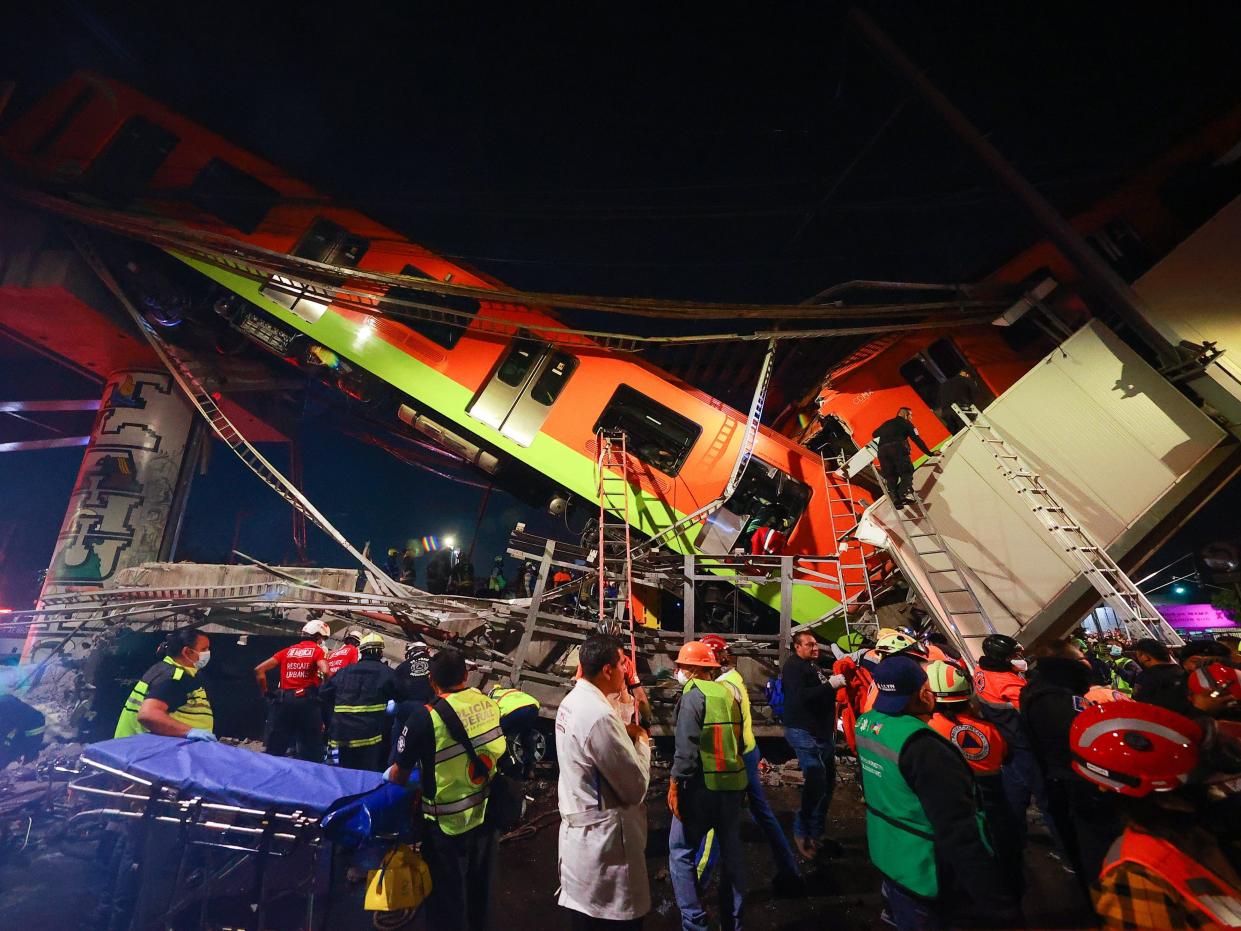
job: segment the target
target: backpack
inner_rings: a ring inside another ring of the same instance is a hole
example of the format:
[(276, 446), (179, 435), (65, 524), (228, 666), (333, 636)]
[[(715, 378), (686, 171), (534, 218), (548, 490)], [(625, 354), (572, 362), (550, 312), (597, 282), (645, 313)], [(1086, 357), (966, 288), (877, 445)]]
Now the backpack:
[(774, 717), (777, 722), (781, 721), (785, 706), (783, 686), (781, 678), (774, 678), (767, 681), (765, 688), (765, 694)]

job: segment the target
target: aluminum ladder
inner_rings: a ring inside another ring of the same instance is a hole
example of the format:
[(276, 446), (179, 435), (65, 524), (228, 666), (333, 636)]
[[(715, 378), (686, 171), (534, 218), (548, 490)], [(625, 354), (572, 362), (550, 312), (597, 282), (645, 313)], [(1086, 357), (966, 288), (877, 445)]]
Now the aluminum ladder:
[[(626, 432), (602, 428), (596, 434), (597, 456), (596, 464), (597, 492), (600, 508), (598, 525), (597, 576), (597, 621), (600, 632), (622, 631), (628, 625), (631, 659), (636, 660), (636, 640), (634, 628), (630, 510), (630, 482)], [(615, 584), (616, 595), (608, 596), (608, 588)]]
[(954, 410), (993, 458), (1005, 479), (1035, 516), (1079, 567), (1106, 604), (1113, 609), (1132, 639), (1154, 637), (1171, 646), (1179, 646), (1184, 643), (1138, 587), (1107, 553), (1105, 548), (1096, 542), (1046, 486), (1042, 480), (978, 409), (974, 405), (953, 406)]
[[(827, 458), (821, 459), (827, 498), (827, 510), (836, 560), (840, 609), (847, 634), (856, 632), (873, 641), (878, 633), (878, 622), (870, 573), (862, 543), (855, 537), (859, 519), (853, 496), (853, 488), (846, 469), (846, 460), (842, 453), (834, 462), (836, 468), (829, 472)], [(849, 597), (848, 589), (850, 581), (861, 586), (855, 596)], [(843, 485), (843, 496), (832, 495), (833, 488), (840, 490)], [(856, 559), (850, 561), (849, 554), (856, 554)], [(851, 574), (859, 575), (859, 579), (851, 579)]]
[[(944, 632), (965, 659), (972, 665), (975, 651), (970, 649), (970, 641), (980, 641), (998, 632), (971, 585), (965, 567), (944, 540), (917, 495), (911, 489), (907, 508), (892, 508), (913, 556), (923, 564), (922, 569), (933, 590), (947, 628)], [(883, 487), (888, 487), (877, 467), (872, 466)], [(889, 501), (894, 498), (888, 488)]]
[(258, 452), (217, 405), (198, 368), (186, 354), (163, 341), (133, 304), (83, 231), (73, 226), (66, 226), (66, 232), (87, 264), (119, 302), (193, 405), (208, 423), (212, 430), (249, 469), (291, 506), (323, 531), (349, 553), (360, 564), (381, 594), (399, 596), (406, 590), (356, 548), (313, 505), (295, 485)]

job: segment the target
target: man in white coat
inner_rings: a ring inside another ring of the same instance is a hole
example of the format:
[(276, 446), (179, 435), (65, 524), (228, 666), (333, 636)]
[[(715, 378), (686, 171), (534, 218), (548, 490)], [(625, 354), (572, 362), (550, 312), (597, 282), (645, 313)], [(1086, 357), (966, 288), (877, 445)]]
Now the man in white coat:
[(650, 892), (645, 860), (647, 828), (644, 801), (650, 779), (650, 737), (638, 724), (623, 725), (613, 705), (627, 687), (620, 642), (615, 637), (596, 635), (586, 640), (579, 651), (581, 677), (559, 706), (556, 721), (556, 747), (560, 773), (558, 788), (561, 823), (559, 838), (559, 905), (569, 910), (572, 929), (637, 929), (650, 908)]

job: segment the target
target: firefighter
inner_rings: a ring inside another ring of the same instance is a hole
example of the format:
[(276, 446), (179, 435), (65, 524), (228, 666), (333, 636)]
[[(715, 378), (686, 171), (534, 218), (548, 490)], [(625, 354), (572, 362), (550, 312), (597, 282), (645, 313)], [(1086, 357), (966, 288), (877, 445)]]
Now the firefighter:
[(279, 668), (279, 689), (272, 697), (266, 752), (272, 755), (285, 756), (292, 744), (297, 758), (313, 762), (324, 762), (323, 715), (318, 693), (321, 684), (328, 674), (327, 659), (321, 643), (330, 635), (330, 628), (323, 620), (310, 620), (302, 628), (305, 640), (281, 650), (255, 667), (255, 677), (261, 693), (268, 696), (267, 671)]
[(973, 771), (992, 848), (1013, 895), (1020, 897), (1023, 887), (1020, 833), (1007, 802), (1002, 784), (1001, 769), (1008, 752), (1007, 744), (997, 727), (981, 718), (973, 706), (973, 689), (969, 675), (954, 664), (937, 660), (929, 663), (926, 668), (929, 685), (936, 698), (935, 712), (928, 722), (933, 729), (958, 748)]
[(689, 641), (681, 646), (676, 661), (676, 676), (683, 688), (675, 710), (675, 748), (667, 799), (673, 817), (669, 837), (669, 871), (684, 931), (707, 928), (707, 916), (700, 899), (697, 872), (697, 852), (709, 832), (713, 830), (722, 865), (719, 887), (720, 915), (725, 926), (741, 927), (745, 888), (745, 866), (740, 834), (740, 810), (748, 779), (742, 755), (743, 727), (740, 696), (731, 684), (713, 680), (720, 667), (712, 647), (700, 641)]
[(907, 407), (901, 407), (896, 416), (881, 424), (874, 432), (874, 439), (878, 441), (877, 453), (880, 471), (886, 485), (894, 507), (901, 508), (909, 503), (907, 499), (912, 493), (913, 465), (910, 458), (909, 441), (913, 442), (928, 458), (940, 455), (927, 447), (912, 422), (912, 410)]
[(379, 772), (385, 769), (387, 762), (386, 736), (389, 729), (387, 707), (398, 696), (395, 672), (383, 661), (384, 639), (379, 633), (370, 632), (361, 637), (359, 645), (360, 659), (326, 680), (319, 693), (324, 707), (331, 710), (329, 744), (341, 767)]
[(1071, 728), (1072, 767), (1082, 778), (1119, 797), (1125, 820), (1125, 831), (1107, 854), (1093, 894), (1095, 907), (1104, 928), (1223, 928), (1241, 925), (1241, 876), (1221, 850), (1205, 819), (1208, 794), (1191, 781), (1200, 762), (1203, 731), (1194, 721), (1161, 707), (1142, 702), (1120, 701), (1089, 707), (1077, 716)]
[(511, 750), (519, 744), (521, 751), (519, 758), (522, 766), (522, 779), (528, 779), (534, 768), (535, 762), (534, 748), (540, 704), (537, 698), (519, 689), (497, 685), (490, 690), (489, 697), (498, 704), (500, 711), (500, 726)]
[(357, 628), (350, 628), (344, 636), (341, 646), (326, 656), (328, 676), (333, 676), (342, 669), (358, 661), (359, 657), (359, 645), (363, 638), (363, 632)]
[(390, 742), (393, 756), (400, 734), (414, 709), (431, 703), (435, 698), (429, 675), (430, 649), (424, 640), (417, 636), (405, 646), (405, 659), (395, 670), (397, 698)]
[(156, 652), (162, 658), (147, 670), (128, 696), (115, 729), (114, 737), (121, 738), (146, 733), (204, 741), (215, 741), (213, 712), (205, 690), (197, 676), (210, 660), (210, 643), (208, 637), (195, 628), (186, 628), (169, 633)]

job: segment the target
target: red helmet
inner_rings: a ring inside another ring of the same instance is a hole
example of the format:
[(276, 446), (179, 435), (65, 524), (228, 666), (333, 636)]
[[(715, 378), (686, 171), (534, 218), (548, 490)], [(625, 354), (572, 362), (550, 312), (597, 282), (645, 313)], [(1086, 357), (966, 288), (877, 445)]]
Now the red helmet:
[(728, 646), (725, 640), (721, 636), (714, 634), (709, 634), (699, 638), (700, 642), (708, 645), (714, 652), (717, 660), (720, 660), (722, 656), (728, 652)]
[(1219, 662), (1201, 666), (1189, 674), (1187, 680), (1188, 691), (1192, 695), (1205, 695), (1211, 698), (1229, 697), (1233, 699), (1241, 700), (1241, 670)]
[(1074, 758), (1071, 767), (1082, 777), (1106, 789), (1129, 796), (1142, 797), (1154, 792), (1169, 791), (1182, 786), (1198, 763), (1202, 730), (1197, 724), (1182, 715), (1148, 703), (1126, 700), (1090, 705), (1077, 716), (1070, 730), (1070, 745)]

